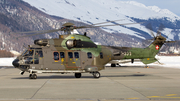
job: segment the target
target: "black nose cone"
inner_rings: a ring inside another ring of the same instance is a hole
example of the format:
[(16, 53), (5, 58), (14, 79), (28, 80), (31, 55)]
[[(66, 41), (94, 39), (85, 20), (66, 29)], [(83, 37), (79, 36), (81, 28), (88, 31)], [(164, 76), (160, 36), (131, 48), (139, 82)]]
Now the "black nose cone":
[(19, 67), (19, 62), (18, 64), (19, 60), (20, 59), (15, 59), (12, 63), (15, 68), (18, 67)]

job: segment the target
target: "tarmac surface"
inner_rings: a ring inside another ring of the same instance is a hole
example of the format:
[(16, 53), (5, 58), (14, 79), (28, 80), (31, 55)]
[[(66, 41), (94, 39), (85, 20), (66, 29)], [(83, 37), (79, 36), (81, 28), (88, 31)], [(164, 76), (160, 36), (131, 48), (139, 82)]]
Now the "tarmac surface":
[(180, 100), (180, 69), (176, 69), (161, 67), (151, 66), (150, 68), (136, 67), (118, 67), (114, 68), (108, 67), (104, 70), (100, 71), (102, 77), (98, 79), (93, 78), (91, 74), (86, 73), (82, 74), (82, 78), (75, 78), (73, 73), (71, 74), (37, 74), (37, 79), (35, 80), (29, 79), (29, 73), (26, 72), (23, 76), (19, 74), (20, 70), (10, 67), (2, 67), (0, 70), (0, 100), (4, 100), (8, 101), (15, 100), (28, 100), (39, 101), (43, 100), (46, 101), (51, 100), (49, 101), (58, 100), (67, 101), (71, 100), (72, 101), (76, 100), (81, 101), (85, 100), (86, 101), (102, 101), (131, 100), (140, 101), (157, 100), (159, 101)]

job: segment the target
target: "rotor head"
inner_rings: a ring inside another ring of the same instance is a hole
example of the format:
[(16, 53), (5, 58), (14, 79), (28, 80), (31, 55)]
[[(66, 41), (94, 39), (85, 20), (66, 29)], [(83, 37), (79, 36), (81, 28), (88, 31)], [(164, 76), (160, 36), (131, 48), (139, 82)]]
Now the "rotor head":
[(72, 23), (66, 23), (61, 26), (67, 27), (74, 26), (74, 24)]

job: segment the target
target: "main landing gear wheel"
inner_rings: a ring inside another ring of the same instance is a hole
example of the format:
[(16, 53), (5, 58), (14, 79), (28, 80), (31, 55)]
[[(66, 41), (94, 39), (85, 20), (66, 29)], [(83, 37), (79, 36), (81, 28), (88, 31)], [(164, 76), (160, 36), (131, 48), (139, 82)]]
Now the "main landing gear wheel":
[(112, 67), (116, 67), (116, 64), (112, 63), (111, 66)]
[(35, 74), (30, 74), (29, 77), (29, 79), (37, 79), (37, 75)]
[(99, 78), (100, 77), (100, 73), (98, 72), (94, 72), (93, 74), (94, 78)]
[(75, 73), (75, 77), (77, 78), (81, 78), (81, 73)]

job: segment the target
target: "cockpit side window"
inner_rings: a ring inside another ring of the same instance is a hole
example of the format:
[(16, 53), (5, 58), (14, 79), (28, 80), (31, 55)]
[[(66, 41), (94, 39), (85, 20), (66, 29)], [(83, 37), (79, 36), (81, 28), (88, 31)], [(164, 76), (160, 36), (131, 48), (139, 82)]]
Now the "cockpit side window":
[(39, 64), (39, 60), (40, 54), (39, 56), (39, 51), (36, 51), (34, 57), (34, 64)]
[(27, 50), (25, 50), (22, 55), (23, 56), (29, 51)]
[(41, 51), (39, 51), (39, 57), (43, 57), (43, 52)]

